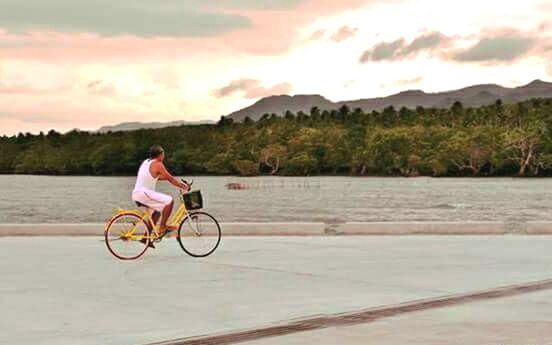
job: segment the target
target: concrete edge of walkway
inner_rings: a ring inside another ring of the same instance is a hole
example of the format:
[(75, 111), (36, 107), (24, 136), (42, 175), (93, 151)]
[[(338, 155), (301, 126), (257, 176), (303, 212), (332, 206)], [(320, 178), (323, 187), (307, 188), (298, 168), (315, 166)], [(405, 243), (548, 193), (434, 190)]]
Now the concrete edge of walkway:
[[(354, 235), (505, 235), (509, 234), (530, 235), (552, 235), (552, 222), (526, 222), (518, 223), (496, 222), (487, 222), (353, 222), (328, 224), (322, 223), (221, 223), (222, 230), (224, 236), (311, 236)], [(0, 237), (4, 236), (99, 236), (103, 234), (105, 224), (99, 223), (85, 223), (81, 224), (0, 224)]]
[(189, 337), (152, 343), (147, 345), (197, 345), (222, 344), (226, 345), (246, 342), (261, 339), (321, 329), (331, 327), (348, 326), (366, 323), (403, 314), (446, 307), (455, 305), (487, 300), (514, 296), (539, 291), (552, 289), (552, 280), (543, 280), (470, 292), (430, 298), (411, 301), (393, 305), (388, 305), (347, 312), (332, 314), (323, 314), (280, 322), (258, 327)]

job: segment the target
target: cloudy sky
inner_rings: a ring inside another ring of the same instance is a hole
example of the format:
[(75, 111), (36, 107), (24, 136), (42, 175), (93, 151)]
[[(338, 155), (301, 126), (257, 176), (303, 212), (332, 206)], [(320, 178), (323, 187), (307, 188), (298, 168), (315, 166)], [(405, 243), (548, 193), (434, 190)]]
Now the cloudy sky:
[(477, 83), (496, 83), (506, 86), (517, 86), (535, 79), (552, 80), (552, 0), (499, 1), (495, 0), (145, 0), (101, 0), (89, 1), (67, 0), (0, 0), (0, 135), (54, 129), (65, 131), (73, 128), (90, 129), (126, 121), (159, 121), (217, 119), (222, 115), (251, 104), (262, 97), (273, 94), (320, 94), (334, 101), (387, 95), (407, 89), (438, 91), (458, 88)]

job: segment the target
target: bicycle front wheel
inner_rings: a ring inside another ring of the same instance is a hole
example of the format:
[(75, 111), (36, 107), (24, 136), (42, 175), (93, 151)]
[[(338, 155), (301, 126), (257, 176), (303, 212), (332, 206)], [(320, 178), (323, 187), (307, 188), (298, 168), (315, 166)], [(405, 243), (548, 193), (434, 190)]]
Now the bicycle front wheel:
[(108, 249), (114, 256), (122, 260), (131, 260), (136, 259), (143, 255), (148, 248), (150, 240), (150, 232), (148, 227), (144, 220), (135, 214), (129, 213), (127, 214), (121, 214), (112, 219), (105, 231), (105, 242)]
[(188, 254), (193, 257), (206, 257), (213, 253), (219, 245), (221, 240), (221, 230), (216, 218), (205, 212), (193, 212), (188, 215), (180, 224), (177, 235), (177, 239), (182, 249)]

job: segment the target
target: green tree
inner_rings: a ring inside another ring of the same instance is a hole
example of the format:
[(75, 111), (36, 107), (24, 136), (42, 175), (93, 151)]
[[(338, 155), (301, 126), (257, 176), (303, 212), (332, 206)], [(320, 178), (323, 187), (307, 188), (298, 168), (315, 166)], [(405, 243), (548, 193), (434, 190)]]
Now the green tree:
[(542, 146), (544, 142), (545, 127), (543, 121), (534, 121), (529, 125), (522, 127), (511, 129), (504, 133), (504, 138), (506, 159), (514, 163), (519, 167), (518, 176), (524, 176), (528, 168), (533, 168), (535, 172), (539, 167), (544, 167), (548, 166), (548, 154), (542, 154)]
[(232, 163), (234, 161), (230, 154), (226, 153), (218, 153), (209, 160), (206, 164), (207, 171), (212, 174), (221, 175), (227, 174), (231, 174), (233, 169)]
[(233, 162), (233, 166), (237, 173), (242, 176), (254, 176), (259, 175), (259, 164), (255, 162), (248, 160), (237, 160)]
[(288, 153), (286, 147), (280, 144), (272, 144), (261, 150), (261, 160), (263, 164), (270, 168), (270, 175), (274, 175), (277, 174), (281, 167), (286, 165), (287, 157)]
[(251, 175), (260, 173), (290, 175), (350, 173), (363, 175), (368, 174), (417, 176), (494, 175), (552, 176), (552, 137), (549, 132), (552, 127), (552, 99), (536, 99), (512, 104), (497, 103), (466, 109), (459, 101), (448, 108), (401, 108), (398, 112), (392, 107), (366, 113), (360, 107), (352, 111), (347, 107), (325, 110), (313, 106), (309, 116), (300, 110), (296, 116), (290, 111), (280, 116), (269, 112), (256, 122), (248, 119), (235, 123), (229, 118), (222, 118), (217, 125), (184, 126), (111, 133), (91, 133), (75, 130), (62, 134), (53, 130), (35, 135), (24, 133), (9, 137), (0, 135), (0, 173), (127, 175), (134, 174), (152, 144), (161, 144), (166, 148), (168, 168), (179, 174), (232, 174)]
[(456, 131), (448, 140), (442, 142), (442, 146), (440, 151), (442, 158), (451, 162), (460, 172), (469, 171), (474, 176), (478, 175), (483, 167), (491, 163), (494, 146), (493, 139), (490, 133), (490, 129), (485, 127), (477, 127), (469, 131), (461, 130)]
[(293, 174), (302, 175), (308, 175), (313, 172), (316, 167), (317, 163), (316, 159), (306, 152), (303, 152), (290, 159), (289, 163), (287, 167), (288, 171)]

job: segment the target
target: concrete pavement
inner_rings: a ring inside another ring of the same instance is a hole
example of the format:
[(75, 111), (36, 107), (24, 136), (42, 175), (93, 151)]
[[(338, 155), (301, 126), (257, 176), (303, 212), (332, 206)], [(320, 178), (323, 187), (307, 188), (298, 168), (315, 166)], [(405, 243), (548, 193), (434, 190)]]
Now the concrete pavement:
[[(144, 258), (134, 262), (120, 262), (110, 256), (98, 237), (0, 237), (0, 329), (0, 344), (143, 344), (172, 339), (255, 327), (311, 315), (336, 313), (503, 286), (547, 279), (552, 271), (552, 237), (542, 236), (425, 236), (319, 237), (236, 237), (224, 238), (221, 246), (213, 256), (205, 259), (192, 259), (181, 251), (174, 240), (165, 241), (155, 250), (148, 251)], [(534, 315), (546, 313), (537, 307)]]
[(524, 344), (543, 345), (552, 344), (552, 291), (545, 291), (484, 302), (473, 303), (393, 317), (353, 326), (335, 327), (258, 340), (244, 343), (248, 345), (333, 345), (337, 344), (358, 345), (386, 345), (407, 344), (411, 345), (472, 344), (498, 345), (513, 344)]
[[(334, 235), (505, 235), (509, 234), (528, 235), (552, 235), (552, 222), (541, 221), (519, 222), (484, 221), (476, 222), (357, 222), (335, 223), (309, 222), (236, 223), (221, 223), (221, 227), (225, 236), (311, 236)], [(103, 235), (106, 223), (56, 224), (42, 223), (44, 224), (0, 224), (0, 237), (7, 236), (98, 236)]]

